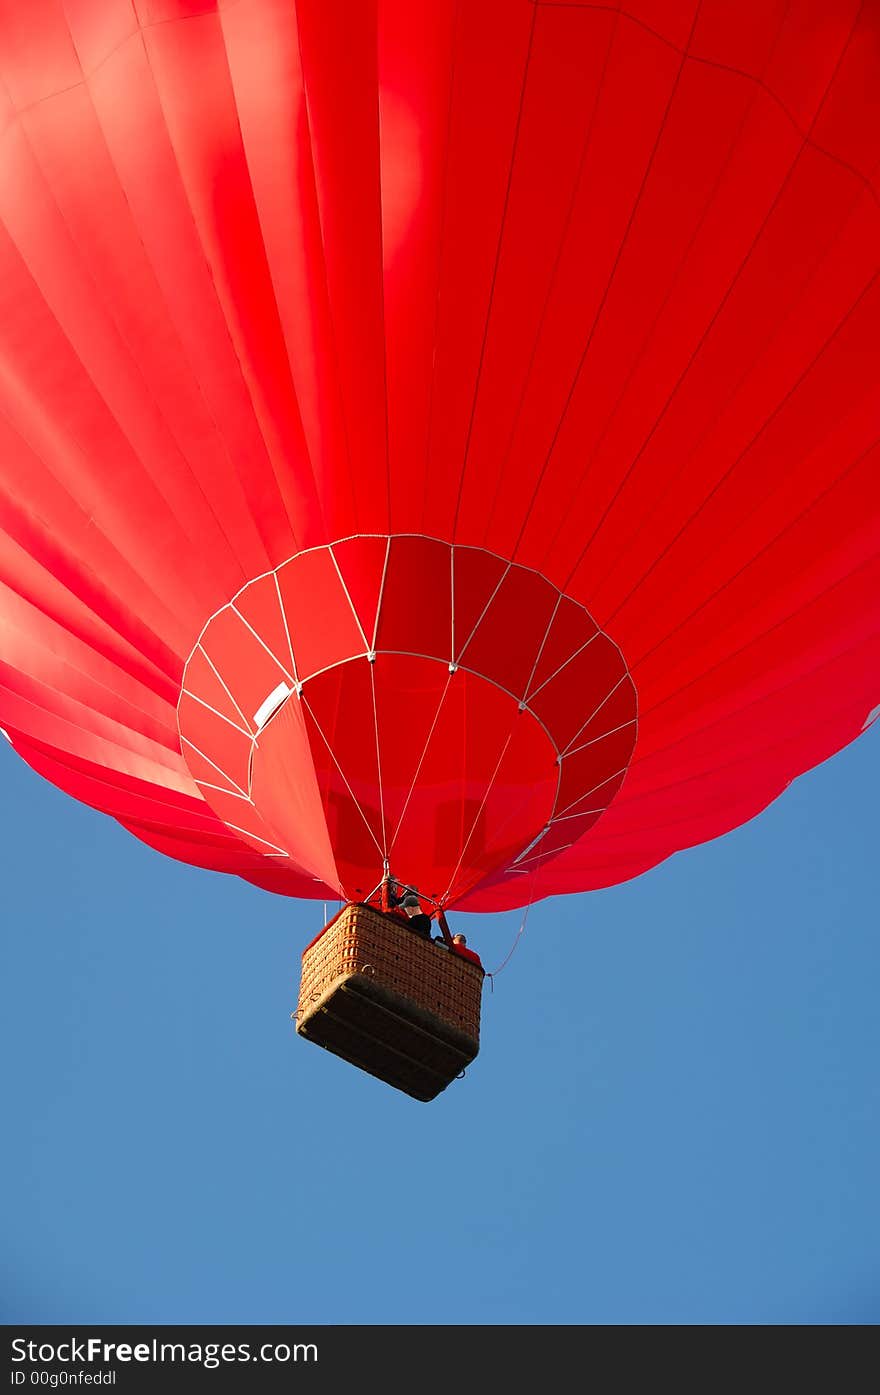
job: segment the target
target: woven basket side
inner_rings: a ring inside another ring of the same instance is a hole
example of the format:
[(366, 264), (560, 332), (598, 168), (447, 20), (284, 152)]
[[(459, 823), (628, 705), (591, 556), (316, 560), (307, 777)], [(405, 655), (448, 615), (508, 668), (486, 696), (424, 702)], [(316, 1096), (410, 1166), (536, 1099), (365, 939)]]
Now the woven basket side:
[(335, 982), (357, 972), (371, 976), (379, 984), (415, 1004), (420, 1009), (461, 1030), (478, 1042), (483, 973), (479, 966), (412, 932), (406, 925), (363, 906), (353, 905), (348, 908), (304, 954), (299, 1010), (305, 1013)]

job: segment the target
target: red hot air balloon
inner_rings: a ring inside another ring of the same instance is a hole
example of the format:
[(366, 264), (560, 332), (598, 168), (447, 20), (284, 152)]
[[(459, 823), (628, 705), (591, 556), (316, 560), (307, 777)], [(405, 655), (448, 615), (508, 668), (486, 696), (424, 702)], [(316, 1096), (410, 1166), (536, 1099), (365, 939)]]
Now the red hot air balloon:
[(3, 0), (0, 11), (0, 720), (17, 752), (40, 773), (163, 852), (291, 896), (361, 898), (391, 869), (440, 905), (484, 912), (619, 882), (751, 818), (796, 776), (858, 736), (880, 699), (880, 283), (880, 6), (876, 0), (632, 0), (619, 6), (499, 0)]

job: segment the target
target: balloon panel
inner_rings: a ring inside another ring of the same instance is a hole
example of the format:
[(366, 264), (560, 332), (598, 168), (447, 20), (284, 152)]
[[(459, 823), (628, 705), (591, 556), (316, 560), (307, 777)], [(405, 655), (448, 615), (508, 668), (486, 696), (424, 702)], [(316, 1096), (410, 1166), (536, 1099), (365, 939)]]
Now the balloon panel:
[(392, 852), (404, 877), (476, 911), (613, 883), (753, 816), (800, 774), (857, 736), (878, 704), (880, 313), (880, 67), (877, 4), (633, 0), (624, 10), (512, 0), (412, 4), (253, 0), (247, 5), (34, 0), (0, 13), (0, 727), (39, 772), (164, 852), (295, 896), (357, 890)]

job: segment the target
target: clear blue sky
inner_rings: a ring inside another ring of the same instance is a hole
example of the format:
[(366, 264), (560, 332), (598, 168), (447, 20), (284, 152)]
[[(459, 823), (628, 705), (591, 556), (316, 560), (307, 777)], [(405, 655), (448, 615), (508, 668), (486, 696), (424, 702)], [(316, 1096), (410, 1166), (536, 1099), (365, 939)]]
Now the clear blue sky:
[[(482, 1052), (466, 1076), (431, 1104), (418, 1104), (296, 1037), (289, 1015), (295, 1006), (300, 952), (322, 920), (322, 906), (275, 899), (240, 882), (163, 860), (110, 822), (44, 784), (1, 742), (4, 1097), (2, 1321), (56, 1323), (863, 1323), (880, 1321), (880, 925), (877, 877), (879, 727), (799, 782), (752, 824), (611, 891), (537, 905), (515, 955), (484, 999)], [(490, 968), (503, 960), (520, 922), (518, 913), (464, 926)]]

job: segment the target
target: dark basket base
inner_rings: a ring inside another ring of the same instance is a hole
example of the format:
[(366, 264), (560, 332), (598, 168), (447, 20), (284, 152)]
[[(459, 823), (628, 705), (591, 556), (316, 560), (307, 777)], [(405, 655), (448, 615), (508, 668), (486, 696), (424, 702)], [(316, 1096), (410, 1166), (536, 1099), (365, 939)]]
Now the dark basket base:
[(432, 1100), (453, 1081), (478, 1054), (478, 1042), (362, 973), (340, 975), (318, 1002), (302, 1013), (297, 1023), (297, 1033), (423, 1103)]

